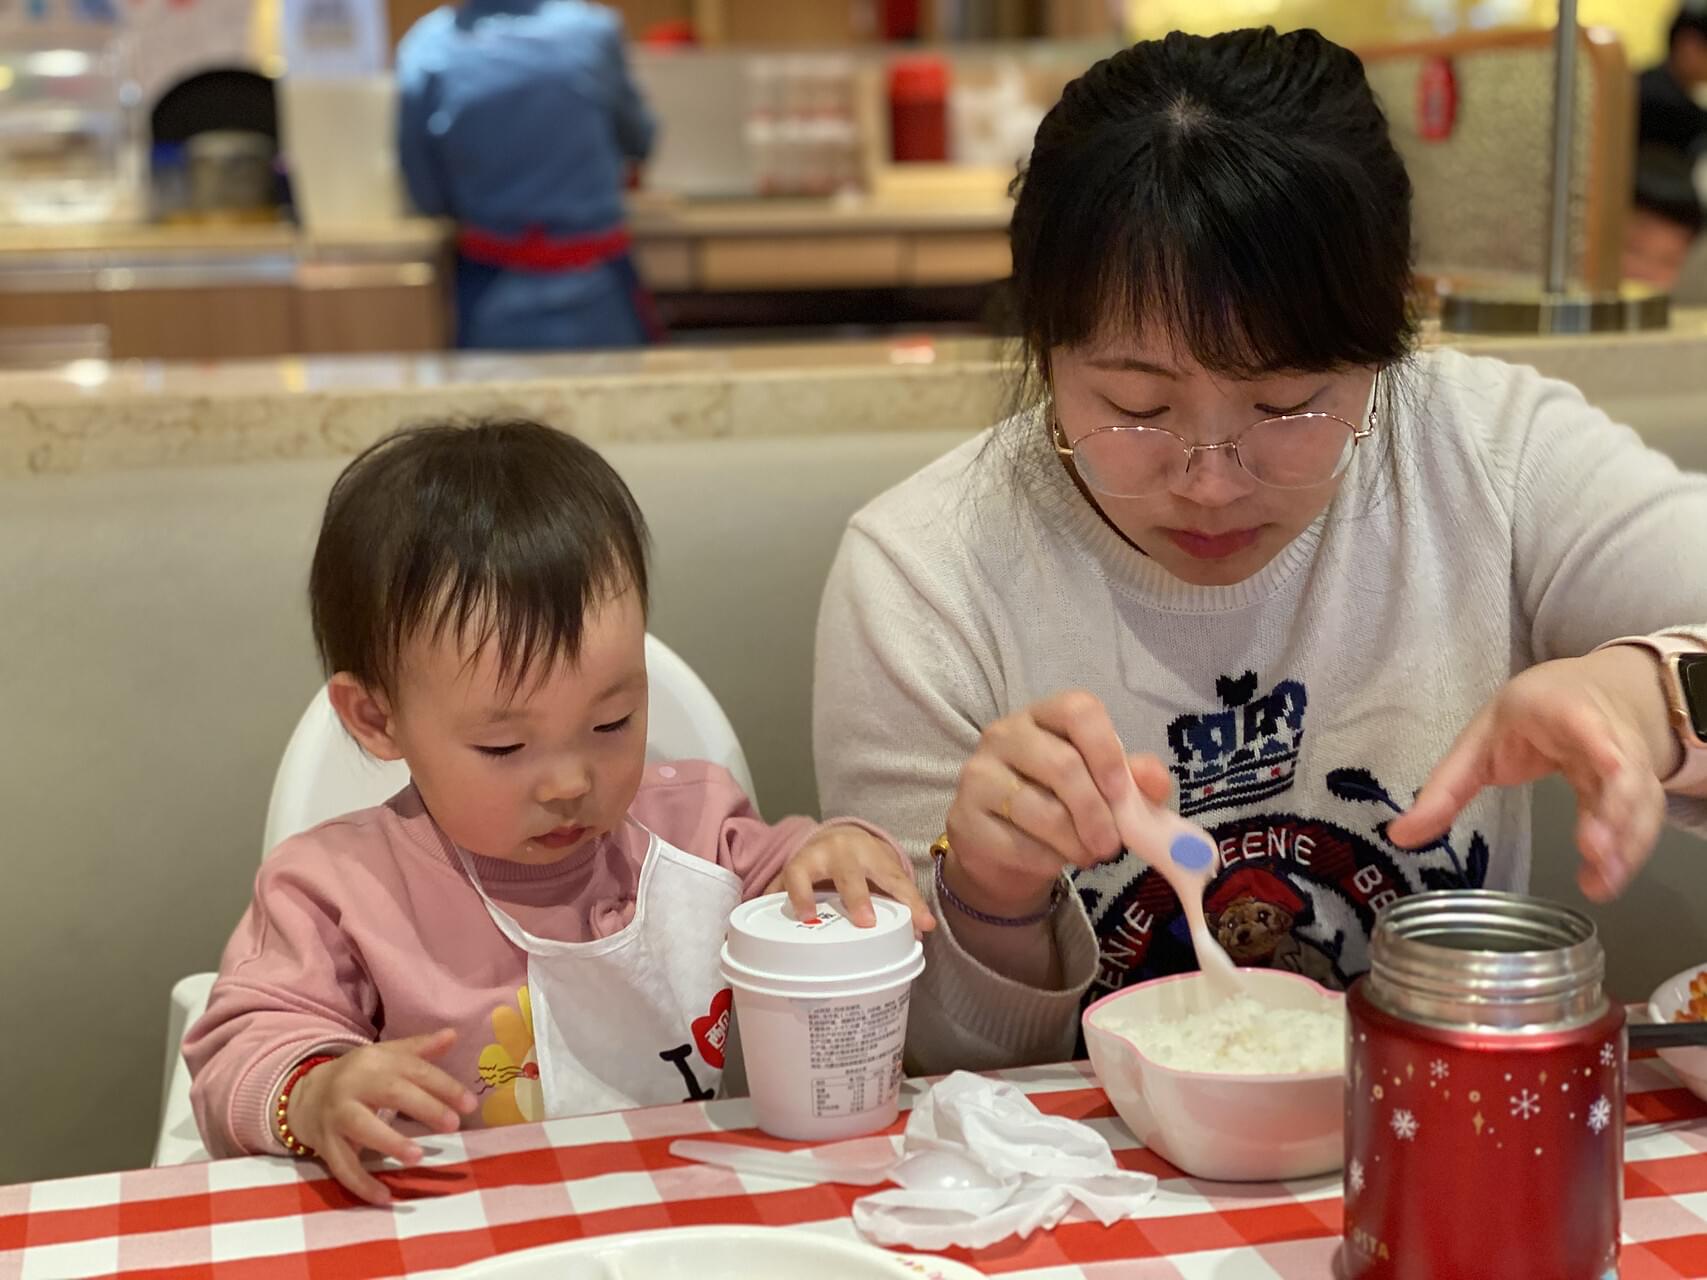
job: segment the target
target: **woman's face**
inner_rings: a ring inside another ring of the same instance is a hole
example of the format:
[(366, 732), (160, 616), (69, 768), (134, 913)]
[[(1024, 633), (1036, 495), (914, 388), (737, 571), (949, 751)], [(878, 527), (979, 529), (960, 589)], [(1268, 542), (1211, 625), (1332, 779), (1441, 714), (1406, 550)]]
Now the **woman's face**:
[[(1055, 409), (1063, 435), (1070, 444), (1098, 428), (1120, 425), (1164, 428), (1192, 444), (1213, 444), (1234, 438), (1258, 421), (1291, 412), (1319, 411), (1363, 427), (1375, 370), (1360, 366), (1326, 373), (1277, 373), (1246, 381), (1231, 381), (1211, 374), (1174, 351), (1165, 339), (1104, 338), (1078, 348), (1056, 348), (1049, 357)], [(1137, 498), (1091, 493), (1103, 515), (1128, 540), (1180, 580), (1195, 585), (1231, 585), (1256, 574), (1322, 513), (1338, 489), (1339, 477), (1307, 489), (1275, 489), (1246, 474), (1228, 449), (1196, 454), (1188, 472), (1177, 466), (1167, 488)]]

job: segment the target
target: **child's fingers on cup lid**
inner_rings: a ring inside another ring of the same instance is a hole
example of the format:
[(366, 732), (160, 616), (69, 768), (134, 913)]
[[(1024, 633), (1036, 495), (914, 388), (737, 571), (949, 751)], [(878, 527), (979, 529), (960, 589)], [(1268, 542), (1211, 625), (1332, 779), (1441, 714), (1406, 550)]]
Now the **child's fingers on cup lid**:
[(834, 873), (833, 882), (850, 919), (859, 927), (873, 927), (876, 923), (876, 914), (870, 900), (870, 887), (865, 870), (857, 869), (839, 870)]
[(786, 866), (775, 882), (776, 887), (786, 891), (797, 916), (806, 920), (817, 913), (816, 897), (811, 877), (796, 860)]

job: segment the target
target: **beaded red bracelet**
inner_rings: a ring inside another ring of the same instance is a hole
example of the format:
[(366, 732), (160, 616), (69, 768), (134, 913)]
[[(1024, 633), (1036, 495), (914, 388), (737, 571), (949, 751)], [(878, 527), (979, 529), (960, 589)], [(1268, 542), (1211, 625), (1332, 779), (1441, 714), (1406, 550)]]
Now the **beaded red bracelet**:
[(334, 1056), (322, 1054), (309, 1057), (297, 1065), (286, 1079), (279, 1094), (276, 1110), (276, 1124), (278, 1135), (288, 1152), (297, 1157), (313, 1157), (317, 1154), (292, 1134), (287, 1119), (288, 1103), (293, 1090), (306, 1074), (315, 1067), (333, 1060)]

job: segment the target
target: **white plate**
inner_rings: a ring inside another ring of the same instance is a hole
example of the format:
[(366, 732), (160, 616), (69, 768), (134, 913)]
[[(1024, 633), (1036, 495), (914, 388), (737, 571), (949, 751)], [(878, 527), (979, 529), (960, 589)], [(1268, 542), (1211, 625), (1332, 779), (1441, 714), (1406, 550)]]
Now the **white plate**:
[[(1669, 1023), (1688, 1004), (1690, 979), (1707, 969), (1705, 965), (1695, 965), (1662, 983), (1653, 994), (1648, 1007), (1649, 1017), (1656, 1022)], [(1679, 1077), (1682, 1083), (1699, 1097), (1707, 1101), (1707, 1046), (1659, 1049), (1659, 1056)]]
[(688, 1228), (572, 1241), (509, 1254), (474, 1264), (453, 1273), (462, 1280), (822, 1280), (980, 1280), (981, 1274), (964, 1264), (926, 1255), (900, 1254), (799, 1229), (729, 1226)]

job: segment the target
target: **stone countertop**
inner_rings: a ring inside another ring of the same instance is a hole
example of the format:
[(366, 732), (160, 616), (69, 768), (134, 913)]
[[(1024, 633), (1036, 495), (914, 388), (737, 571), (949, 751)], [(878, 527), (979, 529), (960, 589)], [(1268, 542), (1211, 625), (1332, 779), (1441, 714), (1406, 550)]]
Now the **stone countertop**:
[[(982, 428), (1000, 418), (1012, 401), (1014, 381), (1006, 346), (992, 339), (893, 339), (826, 344), (660, 348), (607, 354), (332, 357), (205, 365), (81, 361), (52, 372), (0, 372), (0, 476), (350, 455), (399, 425), (431, 418), (520, 415), (538, 418), (598, 442)], [(1679, 312), (1669, 330), (1638, 335), (1451, 339), (1459, 347), (1535, 366), (1548, 375), (1569, 378), (1617, 418), (1707, 427), (1707, 310)]]
[(431, 258), (440, 251), (445, 233), (442, 224), (430, 219), (409, 219), (380, 225), (306, 230), (285, 222), (120, 226), (76, 225), (0, 227), (0, 269), (70, 258), (224, 258), (263, 255), (291, 254), (306, 258), (360, 256)]
[(1000, 417), (1010, 384), (999, 344), (985, 340), (896, 340), (882, 342), (656, 349), (608, 354), (321, 357), (202, 365), (81, 361), (52, 372), (0, 372), (0, 476), (350, 455), (399, 425), (422, 420), (506, 415), (534, 417), (599, 442), (925, 429), (978, 429)]
[[(432, 257), (444, 246), (448, 225), (435, 219), (409, 218), (390, 223), (308, 230), (286, 222), (112, 226), (0, 226), (0, 267), (69, 255), (213, 257), (292, 253), (305, 257), (375, 256)], [(1013, 202), (990, 192), (950, 199), (880, 199), (872, 198), (691, 200), (640, 191), (629, 199), (629, 224), (637, 239), (729, 236), (1006, 230)]]
[[(1000, 191), (977, 190), (879, 198), (689, 200), (642, 191), (630, 196), (628, 222), (644, 272), (659, 289), (800, 287), (830, 264), (827, 286), (959, 283), (999, 275), (1006, 269), (1006, 231), (1013, 205)], [(304, 229), (285, 222), (131, 226), (0, 227), (0, 292), (54, 292), (198, 283), (278, 282), (338, 271), (433, 267), (446, 258), (451, 227), (443, 221), (416, 218), (374, 225)], [(952, 245), (909, 277), (903, 246)], [(880, 260), (850, 268), (839, 252), (850, 241), (874, 246)], [(796, 257), (780, 269), (768, 246), (792, 242)], [(733, 267), (725, 257), (713, 269), (700, 254), (740, 254)]]
[(629, 222), (635, 238), (741, 236), (807, 234), (813, 235), (946, 232), (951, 231), (1006, 231), (1014, 209), (1011, 199), (998, 195), (944, 199), (880, 199), (876, 198), (683, 200), (641, 195), (629, 202)]

